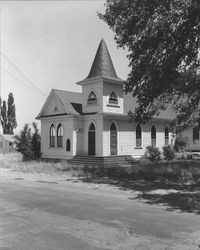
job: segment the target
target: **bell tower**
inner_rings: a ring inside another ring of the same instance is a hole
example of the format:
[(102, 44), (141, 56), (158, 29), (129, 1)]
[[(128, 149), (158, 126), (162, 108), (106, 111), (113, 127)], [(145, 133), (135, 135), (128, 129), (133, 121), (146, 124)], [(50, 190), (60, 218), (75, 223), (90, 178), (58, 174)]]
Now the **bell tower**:
[(99, 112), (104, 113), (102, 112), (111, 113), (123, 113), (123, 87), (124, 81), (117, 76), (110, 54), (106, 45), (105, 41), (102, 39), (97, 50), (96, 54), (89, 73), (87, 77), (83, 80), (76, 84), (82, 85), (83, 101), (83, 113)]

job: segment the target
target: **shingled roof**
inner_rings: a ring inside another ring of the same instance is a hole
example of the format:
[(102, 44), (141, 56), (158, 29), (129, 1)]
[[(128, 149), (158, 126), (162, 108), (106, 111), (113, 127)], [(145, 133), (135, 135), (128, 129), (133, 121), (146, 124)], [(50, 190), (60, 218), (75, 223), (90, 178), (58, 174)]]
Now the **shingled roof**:
[(124, 81), (118, 77), (115, 70), (110, 54), (106, 45), (105, 41), (102, 39), (97, 50), (93, 63), (88, 76), (82, 81), (78, 82), (78, 84), (82, 84), (85, 81), (94, 79), (99, 78), (103, 78), (113, 80), (119, 82), (119, 81), (122, 82)]
[(80, 93), (73, 92), (61, 90), (53, 89), (53, 91), (63, 104), (65, 108), (67, 113), (70, 114), (82, 114), (82, 94)]
[[(124, 114), (128, 114), (129, 110), (130, 111), (134, 112), (136, 107), (138, 106), (137, 99), (136, 97), (133, 97), (131, 93), (127, 93), (129, 94), (124, 94)], [(161, 111), (159, 115), (154, 117), (155, 118), (167, 120), (171, 120), (175, 119), (176, 115), (173, 111), (171, 106), (169, 105), (167, 109), (162, 111)]]

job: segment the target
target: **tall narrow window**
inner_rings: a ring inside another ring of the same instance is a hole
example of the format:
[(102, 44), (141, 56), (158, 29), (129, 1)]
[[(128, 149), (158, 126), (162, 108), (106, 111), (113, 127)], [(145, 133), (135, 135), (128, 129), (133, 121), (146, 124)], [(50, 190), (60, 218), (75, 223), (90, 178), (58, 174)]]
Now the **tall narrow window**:
[(116, 94), (114, 93), (116, 92), (112, 92), (109, 97), (109, 103), (112, 104), (118, 104), (118, 99)]
[(91, 91), (88, 97), (87, 103), (90, 104), (97, 104), (97, 98), (96, 94), (92, 91)]
[(167, 126), (165, 129), (165, 146), (168, 146), (169, 144), (169, 131)]
[(152, 146), (156, 146), (156, 129), (154, 125), (153, 125), (151, 129), (151, 144)]
[(117, 146), (118, 148), (117, 141), (117, 129), (115, 123), (113, 122), (110, 127), (110, 154), (113, 155), (117, 155)]
[(63, 128), (61, 124), (59, 124), (57, 130), (57, 147), (63, 147)]
[(94, 123), (91, 123), (89, 127), (88, 134), (88, 155), (95, 155), (96, 151), (95, 147), (96, 145), (96, 141), (95, 143), (96, 138), (96, 134), (95, 129), (96, 131)]
[(70, 139), (67, 139), (66, 144), (66, 151), (68, 151), (69, 153), (71, 146), (71, 144)]
[(142, 133), (141, 126), (138, 124), (136, 128), (136, 147), (141, 147), (142, 143)]
[(200, 128), (197, 127), (193, 128), (193, 140), (199, 140), (199, 129)]
[(49, 132), (50, 138), (49, 143), (50, 141), (50, 147), (55, 147), (55, 128), (53, 124), (52, 124), (50, 128), (50, 134)]

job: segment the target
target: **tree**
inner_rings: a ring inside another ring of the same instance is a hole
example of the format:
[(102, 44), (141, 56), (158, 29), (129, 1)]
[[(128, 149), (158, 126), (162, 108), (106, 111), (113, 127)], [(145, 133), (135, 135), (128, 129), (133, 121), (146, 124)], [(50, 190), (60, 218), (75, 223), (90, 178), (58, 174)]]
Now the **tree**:
[(41, 139), (37, 125), (37, 123), (33, 122), (32, 125), (34, 130), (32, 133), (31, 128), (28, 124), (25, 124), (23, 130), (20, 131), (20, 134), (15, 136), (16, 150), (22, 154), (23, 155), (23, 159), (24, 161), (35, 160), (39, 160), (41, 156), (40, 147), (40, 143)]
[(8, 128), (8, 134), (13, 134), (13, 129), (17, 127), (16, 116), (15, 107), (13, 94), (11, 93), (9, 93), (8, 100), (8, 108), (7, 112)]
[(32, 137), (31, 136), (31, 129), (28, 124), (25, 124), (23, 130), (20, 131), (20, 134), (15, 136), (16, 150), (22, 154), (23, 156), (23, 160), (25, 161), (33, 159), (32, 145), (31, 142)]
[(148, 120), (170, 106), (177, 116), (175, 121), (179, 129), (183, 129), (187, 126), (197, 124), (200, 126), (200, 76), (196, 73), (200, 63), (199, 49), (200, 45), (200, 0), (111, 0), (107, 0), (105, 5), (106, 9), (104, 14), (99, 13), (99, 17), (104, 20), (115, 33), (115, 39), (119, 47), (128, 48), (128, 53), (129, 65), (131, 69), (125, 84), (125, 92), (131, 92), (133, 96), (137, 98), (138, 105), (132, 115), (135, 120), (140, 122)]
[(4, 135), (5, 134), (7, 134), (7, 107), (6, 102), (4, 99), (3, 104), (1, 108), (1, 123)]
[(1, 107), (1, 124), (3, 129), (3, 133), (6, 134), (11, 134), (15, 133), (12, 131), (17, 127), (16, 116), (15, 109), (14, 98), (12, 93), (9, 93), (8, 98), (7, 105), (5, 100), (3, 101), (3, 105)]
[(31, 140), (33, 155), (33, 159), (38, 161), (40, 159), (41, 155), (40, 146), (41, 148), (41, 137), (39, 133), (39, 128), (38, 130), (37, 124), (38, 123), (34, 122), (32, 124), (34, 131), (32, 135), (32, 139)]

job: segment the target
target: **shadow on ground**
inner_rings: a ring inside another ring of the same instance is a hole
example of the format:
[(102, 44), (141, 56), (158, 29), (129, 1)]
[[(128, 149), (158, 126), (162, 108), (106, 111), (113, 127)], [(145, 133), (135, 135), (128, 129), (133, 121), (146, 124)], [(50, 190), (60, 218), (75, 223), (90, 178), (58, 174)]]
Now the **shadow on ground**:
[(165, 205), (167, 210), (171, 211), (174, 210), (178, 210), (181, 212), (188, 212), (198, 214), (200, 214), (200, 180), (170, 180), (161, 178), (153, 180), (132, 180), (129, 178), (109, 177), (93, 174), (86, 173), (79, 176), (79, 180), (89, 183), (103, 184), (107, 184), (115, 186), (123, 190), (130, 190), (137, 191), (135, 196), (129, 199), (139, 199), (145, 203), (152, 204)]

